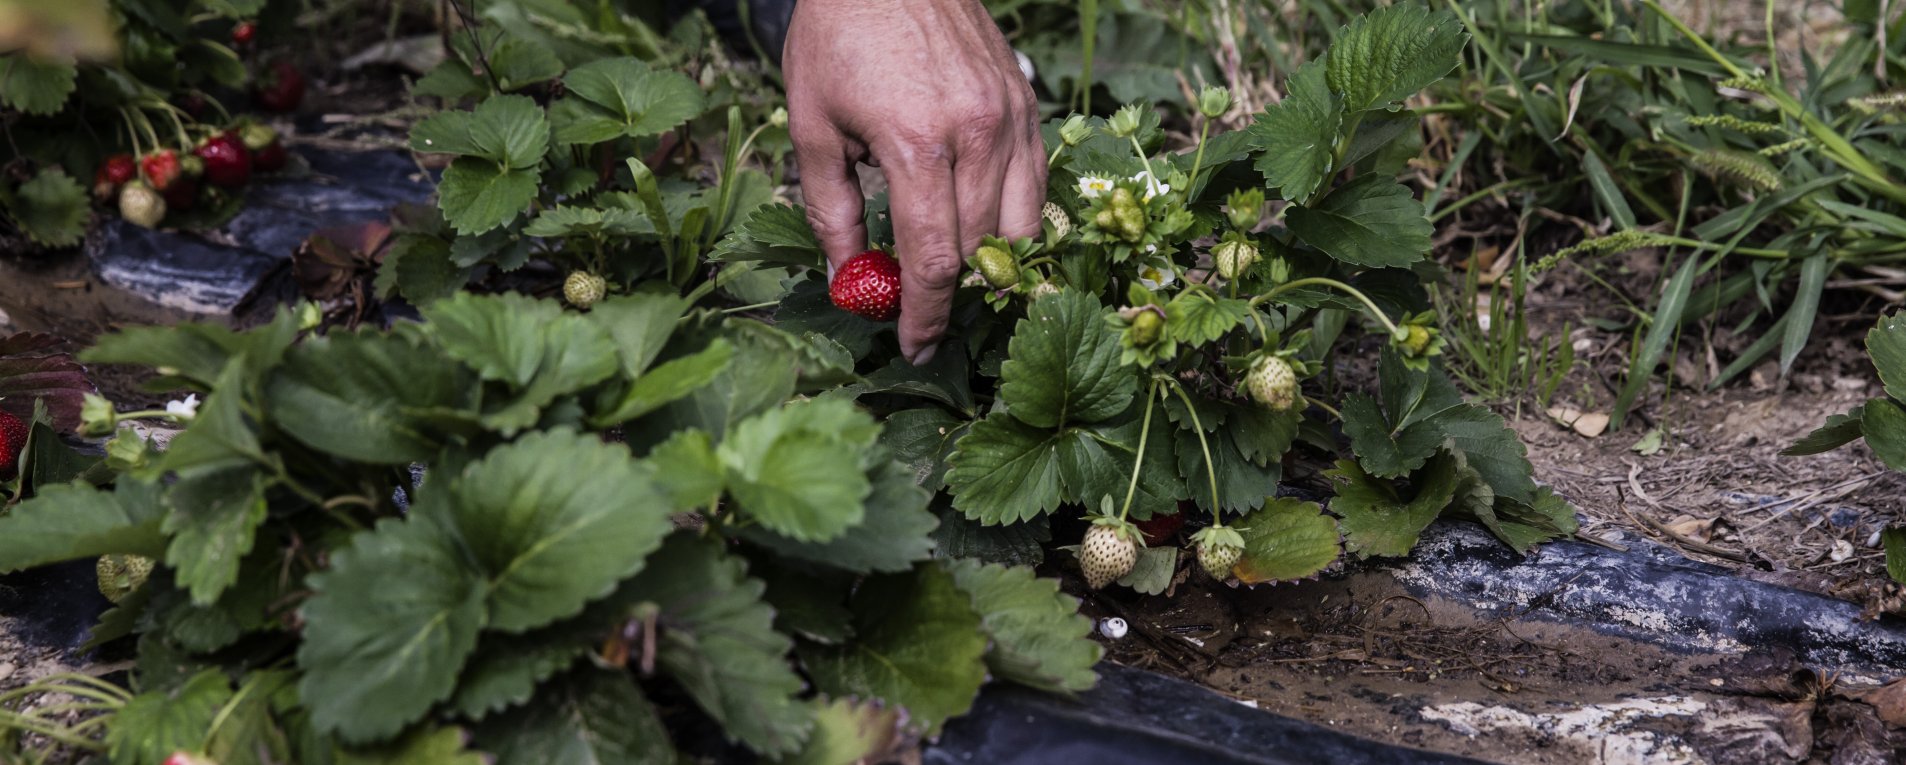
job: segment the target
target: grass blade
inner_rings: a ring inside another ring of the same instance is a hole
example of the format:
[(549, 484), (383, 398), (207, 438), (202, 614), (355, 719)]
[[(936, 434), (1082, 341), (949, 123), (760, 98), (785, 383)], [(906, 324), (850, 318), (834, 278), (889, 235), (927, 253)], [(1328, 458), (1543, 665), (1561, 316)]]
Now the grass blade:
[(1611, 415), (1612, 425), (1620, 427), (1637, 397), (1646, 387), (1668, 343), (1677, 334), (1701, 257), (1696, 253), (1689, 253), (1679, 270), (1663, 287), (1662, 294), (1643, 345), (1633, 362)]
[(1620, 230), (1632, 230), (1637, 224), (1634, 214), (1599, 155), (1593, 152), (1587, 152), (1584, 156), (1584, 169), (1591, 186), (1605, 209), (1616, 222)]
[(1787, 375), (1797, 355), (1804, 347), (1811, 333), (1830, 267), (1830, 261), (1826, 253), (1818, 253), (1802, 261), (1801, 280), (1784, 329), (1780, 357), (1780, 373), (1783, 378)]

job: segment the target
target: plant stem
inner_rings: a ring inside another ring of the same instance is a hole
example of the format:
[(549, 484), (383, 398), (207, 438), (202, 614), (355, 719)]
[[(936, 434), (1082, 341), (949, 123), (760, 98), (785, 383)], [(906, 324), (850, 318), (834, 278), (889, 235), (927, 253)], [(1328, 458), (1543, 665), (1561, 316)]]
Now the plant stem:
[[(1195, 184), (1202, 166), (1202, 160), (1205, 150), (1205, 145), (1208, 138), (1211, 119), (1207, 118), (1203, 121), (1193, 167), (1188, 184)], [(1186, 193), (1189, 193), (1189, 189), (1185, 189)]]
[(1145, 457), (1150, 424), (1154, 405), (1157, 397), (1158, 381), (1154, 379), (1146, 394), (1146, 407), (1142, 422), (1142, 428), (1133, 470), (1120, 514), (1121, 522), (1127, 520)]
[(1324, 277), (1310, 277), (1285, 283), (1251, 300), (1249, 305), (1253, 308), (1282, 293), (1301, 286), (1319, 285), (1333, 288), (1350, 295), (1360, 301), (1384, 326), (1392, 335), (1398, 329), (1391, 319), (1365, 294), (1345, 283)]
[(780, 305), (780, 300), (766, 302), (724, 309), (721, 312), (725, 314), (731, 314), (771, 307)]
[(1174, 380), (1168, 379), (1173, 390), (1184, 403), (1191, 419), (1203, 454), (1212, 496), (1211, 510), (1214, 517), (1214, 525), (1222, 526), (1221, 508), (1215, 472), (1215, 465), (1194, 404), (1183, 387)]
[(1143, 163), (1148, 180), (1145, 190), (1145, 197), (1146, 201), (1152, 196), (1151, 191), (1154, 186), (1162, 185), (1162, 182), (1154, 172), (1148, 156), (1138, 141), (1135, 132), (1128, 137), (1137, 154)]

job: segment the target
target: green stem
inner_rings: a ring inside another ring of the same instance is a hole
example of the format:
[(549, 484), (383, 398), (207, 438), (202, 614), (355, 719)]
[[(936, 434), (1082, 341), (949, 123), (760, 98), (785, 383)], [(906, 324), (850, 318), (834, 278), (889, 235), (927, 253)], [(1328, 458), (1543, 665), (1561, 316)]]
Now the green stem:
[(1146, 395), (1146, 407), (1142, 422), (1142, 428), (1133, 470), (1120, 514), (1121, 523), (1127, 520), (1146, 453), (1147, 440), (1149, 436), (1149, 427), (1156, 398), (1158, 382), (1154, 378)]
[(1221, 509), (1213, 459), (1194, 404), (1182, 386), (1174, 380), (1170, 380), (1171, 386), (1186, 406), (1202, 451), (1207, 471), (1212, 498), (1212, 511), (1214, 518), (1214, 525), (1222, 526)]
[(1324, 277), (1310, 277), (1285, 283), (1251, 300), (1250, 306), (1254, 308), (1282, 293), (1302, 286), (1319, 285), (1333, 288), (1350, 295), (1360, 301), (1384, 326), (1393, 336), (1398, 329), (1392, 321), (1367, 295), (1345, 283)]
[[(1189, 183), (1195, 184), (1202, 166), (1202, 160), (1205, 150), (1205, 145), (1208, 138), (1210, 123), (1210, 119), (1206, 118), (1202, 126), (1192, 172)], [(1189, 188), (1185, 191), (1189, 194)]]
[(1147, 155), (1138, 141), (1135, 132), (1128, 138), (1145, 167), (1146, 174), (1149, 179), (1144, 191), (1148, 198), (1151, 194), (1151, 188), (1155, 185), (1162, 185), (1162, 180), (1155, 173)]
[(1049, 171), (1055, 164), (1057, 159), (1066, 147), (1062, 141), (1051, 153), (1047, 161)]
[(780, 300), (766, 302), (724, 309), (721, 312), (725, 314), (731, 314), (771, 307), (780, 305)]

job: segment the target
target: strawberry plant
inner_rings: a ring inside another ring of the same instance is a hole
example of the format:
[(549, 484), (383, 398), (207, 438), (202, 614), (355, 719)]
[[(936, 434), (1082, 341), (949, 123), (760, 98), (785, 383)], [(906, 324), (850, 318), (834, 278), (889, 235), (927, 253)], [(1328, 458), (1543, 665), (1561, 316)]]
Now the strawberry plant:
[[(837, 340), (865, 374), (854, 390), (888, 421), (888, 439), (931, 488), (951, 495), (948, 522), (972, 528), (1029, 525), (1042, 535), (1051, 513), (1092, 513), (1078, 557), (1091, 585), (1117, 580), (1145, 591), (1162, 591), (1177, 566), (1177, 548), (1144, 548), (1133, 522), (1176, 512), (1184, 500), (1208, 519), (1192, 538), (1198, 560), (1216, 576), (1252, 583), (1314, 576), (1348, 549), (1361, 556), (1406, 555), (1422, 528), (1443, 515), (1474, 518), (1519, 550), (1575, 529), (1572, 507), (1532, 481), (1523, 448), (1498, 415), (1464, 400), (1440, 368), (1441, 341), (1415, 272), (1430, 248), (1431, 227), (1411, 190), (1394, 180), (1402, 157), (1391, 149), (1417, 120), (1399, 105), (1455, 67), (1466, 36), (1456, 17), (1404, 3), (1350, 22), (1326, 55), (1292, 73), (1283, 102), (1264, 111), (1250, 130), (1202, 137), (1194, 150), (1164, 155), (1155, 111), (1131, 104), (1107, 119), (1073, 116), (1047, 125), (1052, 180), (1044, 236), (1016, 242), (988, 239), (974, 255), (950, 325), (956, 329), (927, 367), (900, 361), (884, 325), (834, 308), (816, 274), (795, 282), (776, 313), (777, 327)], [(798, 207), (768, 206), (755, 210), (713, 256), (720, 261), (819, 266), (819, 251)], [(1335, 452), (1340, 433), (1350, 448), (1329, 474), (1340, 494), (1328, 507), (1278, 496), (1286, 456), (1302, 440)], [(1331, 402), (1315, 379), (1343, 346), (1376, 363), (1377, 395), (1352, 392)], [(1197, 100), (1207, 118), (1227, 112), (1230, 99), (1216, 89)], [(877, 210), (868, 225), (877, 246), (889, 246), (891, 233)], [(1356, 325), (1374, 330), (1365, 340), (1347, 339)]]
[[(1896, 313), (1882, 318), (1866, 337), (1865, 346), (1884, 388), (1884, 394), (1846, 413), (1829, 417), (1820, 427), (1781, 453), (1787, 456), (1808, 456), (1826, 453), (1862, 439), (1883, 465), (1894, 470), (1906, 472), (1906, 314)], [(1906, 527), (1896, 525), (1881, 534), (1885, 551), (1887, 573), (1897, 582), (1906, 583)]]

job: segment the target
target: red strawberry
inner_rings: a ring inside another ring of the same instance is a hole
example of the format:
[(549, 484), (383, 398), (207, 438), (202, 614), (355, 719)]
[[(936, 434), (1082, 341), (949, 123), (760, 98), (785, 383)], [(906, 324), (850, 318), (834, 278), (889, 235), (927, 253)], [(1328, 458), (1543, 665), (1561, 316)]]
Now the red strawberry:
[(252, 156), (253, 169), (262, 172), (275, 172), (282, 169), (288, 163), (288, 153), (282, 142), (275, 140), (265, 147), (254, 152)]
[(272, 62), (268, 71), (254, 84), (253, 97), (260, 108), (274, 112), (290, 112), (296, 110), (303, 98), (306, 86), (305, 79), (301, 72), (289, 61), (279, 59)]
[(1185, 523), (1185, 513), (1181, 507), (1180, 511), (1169, 515), (1155, 514), (1148, 520), (1134, 522), (1143, 535), (1147, 545), (1156, 546), (1165, 544)]
[(176, 751), (164, 761), (162, 765), (218, 765), (217, 762), (206, 756), (183, 751)]
[(129, 154), (118, 154), (107, 158), (96, 171), (94, 189), (95, 196), (103, 201), (112, 199), (120, 187), (138, 176), (138, 165)]
[(191, 210), (195, 205), (200, 189), (200, 184), (196, 178), (182, 177), (174, 182), (171, 186), (160, 192), (164, 199), (168, 210), (181, 212)]
[(232, 41), (238, 45), (243, 46), (252, 42), (256, 35), (256, 24), (252, 21), (247, 20), (237, 24), (232, 31)]
[(26, 425), (14, 415), (0, 409), (0, 480), (10, 480), (16, 474), (20, 455), (25, 445), (28, 433)]
[(900, 300), (900, 266), (894, 258), (879, 250), (869, 250), (851, 258), (837, 270), (830, 284), (830, 297), (837, 307), (869, 320), (883, 322), (892, 320), (899, 314)]
[(229, 131), (206, 138), (194, 152), (205, 164), (204, 178), (215, 187), (236, 188), (248, 183), (252, 169), (252, 158), (235, 132)]
[(139, 160), (141, 175), (156, 190), (165, 191), (185, 173), (177, 152), (170, 149), (161, 149), (147, 154)]

